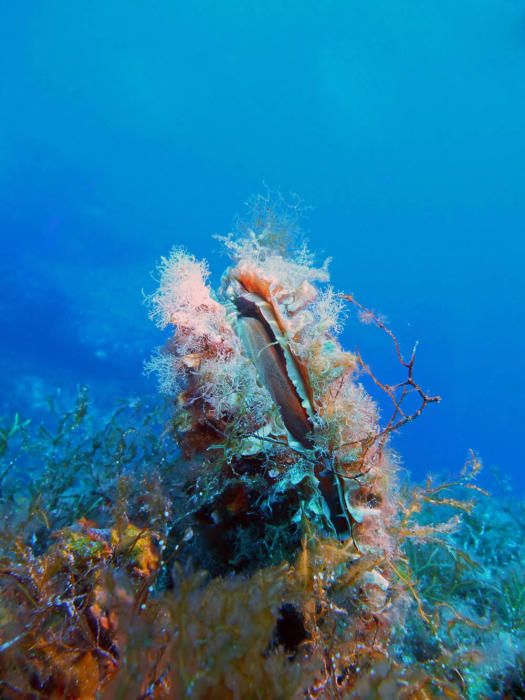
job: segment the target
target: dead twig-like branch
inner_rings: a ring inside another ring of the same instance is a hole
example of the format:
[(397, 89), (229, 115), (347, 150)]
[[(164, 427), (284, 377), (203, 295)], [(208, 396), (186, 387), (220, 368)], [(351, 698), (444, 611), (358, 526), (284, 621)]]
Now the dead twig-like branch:
[[(362, 320), (374, 325), (386, 334), (394, 345), (395, 353), (400, 365), (406, 370), (406, 378), (402, 381), (393, 385), (380, 381), (363, 359), (360, 353), (356, 355), (358, 364), (362, 371), (369, 376), (373, 383), (387, 395), (392, 403), (393, 409), (389, 419), (384, 427), (375, 434), (355, 443), (360, 445), (367, 451), (372, 444), (378, 444), (383, 445), (388, 435), (420, 416), (429, 404), (439, 402), (442, 397), (429, 395), (414, 378), (414, 371), (417, 343), (415, 345), (408, 360), (404, 357), (397, 337), (379, 316), (356, 300), (353, 295), (341, 293), (337, 296), (355, 306)], [(413, 411), (407, 412), (403, 406), (408, 396), (414, 394), (419, 398), (418, 405)]]

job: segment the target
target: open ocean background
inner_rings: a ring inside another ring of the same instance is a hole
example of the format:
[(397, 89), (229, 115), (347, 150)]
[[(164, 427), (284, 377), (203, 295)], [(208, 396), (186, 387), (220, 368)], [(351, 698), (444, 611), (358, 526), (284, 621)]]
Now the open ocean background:
[[(270, 189), (300, 195), (308, 209), (304, 224), (312, 249), (322, 258), (332, 256), (333, 283), (386, 316), (407, 351), (419, 339), (416, 373), (424, 387), (444, 398), (394, 440), (408, 468), (417, 479), (429, 472), (457, 472), (472, 447), (486, 464), (484, 483), (497, 493), (506, 474), (515, 493), (523, 494), (525, 457), (523, 430), (525, 334), (525, 2), (521, 0), (380, 0), (298, 1), (90, 2), (16, 0), (0, 3), (0, 315), (0, 411), (36, 415), (49, 391), (74, 395), (77, 385), (88, 384), (94, 401), (103, 408), (123, 396), (155, 392), (154, 378), (142, 376), (143, 362), (163, 339), (148, 318), (142, 294), (156, 288), (150, 272), (174, 244), (210, 261), (216, 283), (226, 263), (212, 234), (227, 232), (249, 196)], [(344, 336), (347, 348), (359, 346), (378, 372), (392, 382), (389, 348), (375, 329), (350, 326)]]

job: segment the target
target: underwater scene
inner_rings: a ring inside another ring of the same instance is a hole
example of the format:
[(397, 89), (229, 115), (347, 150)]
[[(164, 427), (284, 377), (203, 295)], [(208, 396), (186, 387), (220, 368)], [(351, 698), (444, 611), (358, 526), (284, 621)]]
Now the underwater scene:
[(141, 3), (20, 0), (0, 7), (0, 311), (0, 699), (13, 700), (397, 700), (506, 700), (525, 698), (525, 442), (522, 438), (525, 341), (525, 1), (393, 2), (239, 0)]

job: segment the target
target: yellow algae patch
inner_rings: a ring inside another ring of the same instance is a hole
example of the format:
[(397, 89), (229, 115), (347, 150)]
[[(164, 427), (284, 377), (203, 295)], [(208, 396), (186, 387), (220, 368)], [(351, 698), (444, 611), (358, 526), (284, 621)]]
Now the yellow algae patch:
[(139, 528), (132, 524), (128, 524), (122, 531), (114, 527), (111, 532), (111, 542), (116, 554), (125, 557), (128, 562), (133, 566), (133, 572), (144, 577), (149, 577), (157, 570), (160, 562), (160, 556), (155, 542), (153, 537), (147, 530)]

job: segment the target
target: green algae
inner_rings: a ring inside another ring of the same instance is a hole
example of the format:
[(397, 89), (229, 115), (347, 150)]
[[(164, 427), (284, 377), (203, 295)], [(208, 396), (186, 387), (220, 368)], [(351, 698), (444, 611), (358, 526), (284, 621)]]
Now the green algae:
[[(152, 676), (151, 659), (141, 659), (137, 647), (157, 648), (160, 636), (178, 658), (177, 644), (185, 644), (176, 682), (182, 696), (206, 697), (206, 693), (222, 687), (229, 672), (245, 659), (251, 673), (246, 697), (276, 697), (275, 684), (280, 684), (283, 698), (291, 697), (316, 675), (315, 665), (287, 661), (287, 655), (267, 656), (279, 618), (283, 589), (289, 590), (293, 569), (279, 569), (270, 576), (282, 593), (253, 592), (264, 579), (245, 574), (234, 578), (231, 587), (221, 588), (217, 580), (188, 573), (191, 559), (205, 548), (193, 518), (201, 503), (180, 495), (188, 467), (164, 434), (166, 415), (164, 406), (137, 402), (121, 403), (107, 420), (92, 414), (84, 393), (78, 405), (58, 416), (44, 430), (25, 424), (25, 455), (5, 480), (0, 506), (6, 527), (2, 534), (2, 567), (1, 654), (2, 682), (20, 683), (21, 657), (41, 670), (51, 656), (26, 650), (20, 626), (34, 625), (32, 645), (43, 632), (36, 597), (63, 595), (69, 585), (58, 569), (49, 590), (42, 584), (39, 592), (34, 569), (50, 564), (55, 532), (73, 527), (87, 510), (101, 528), (134, 522), (138, 534), (146, 527), (163, 545), (161, 563), (147, 584), (152, 591), (145, 598), (139, 576), (128, 579), (126, 556), (107, 556), (106, 544), (78, 531), (61, 540), (63, 555), (72, 558), (74, 570), (90, 559), (97, 572), (97, 587), (119, 612), (127, 642), (117, 675), (105, 680), (100, 674), (96, 697), (104, 697), (111, 687), (136, 688)], [(361, 678), (352, 697), (361, 697), (361, 688), (390, 687), (401, 693), (409, 677), (414, 688), (425, 678), (427, 692), (438, 697), (454, 688), (458, 698), (504, 698), (505, 688), (517, 688), (525, 632), (523, 622), (523, 567), (517, 531), (525, 532), (525, 520), (521, 503), (478, 494), (478, 504), (463, 516), (463, 525), (415, 544), (409, 537), (402, 548), (406, 559), (396, 567), (410, 598), (409, 582), (415, 587), (428, 620), (411, 614), (410, 623), (393, 629), (387, 666), (382, 660), (372, 677), (373, 664)], [(192, 642), (193, 632), (172, 639), (163, 637), (149, 615), (173, 615), (173, 606), (182, 613), (191, 595), (215, 601), (234, 595), (241, 607), (255, 595), (269, 596), (264, 625), (256, 618), (245, 639), (232, 637), (231, 602), (221, 603), (224, 617), (220, 643), (206, 627), (209, 611), (201, 614), (201, 630)], [(276, 521), (259, 531), (259, 540), (235, 540), (236, 559), (225, 565), (233, 570), (250, 556), (283, 561), (296, 545), (280, 543), (283, 528)], [(421, 528), (449, 521), (455, 508), (426, 502), (412, 522)], [(126, 616), (133, 614), (114, 599), (121, 587), (129, 592), (131, 609), (146, 602), (142, 622), (131, 623)], [(66, 634), (67, 605), (55, 607), (48, 623), (56, 634)], [(462, 502), (473, 493), (460, 483), (446, 492), (449, 501)], [(313, 577), (317, 566), (328, 575), (327, 563), (333, 555), (324, 550), (316, 565), (314, 552), (308, 566)], [(25, 600), (31, 609), (15, 619), (7, 599)], [(268, 688), (257, 695), (253, 683), (265, 667)], [(75, 665), (79, 687), (81, 669), (94, 671), (92, 662)], [(13, 594), (13, 582), (6, 572), (18, 572), (17, 593)], [(89, 638), (78, 650), (86, 655), (94, 645)], [(204, 659), (202, 643), (208, 638), (210, 658)], [(78, 467), (89, 463), (89, 479)], [(298, 585), (296, 601), (308, 590)], [(35, 458), (35, 468), (26, 470), (25, 463)], [(252, 649), (249, 659), (243, 655), (244, 644)], [(232, 643), (237, 651), (233, 657), (227, 651)], [(157, 697), (163, 697), (161, 683), (157, 684)], [(265, 550), (264, 556), (255, 554), (256, 546)], [(296, 488), (302, 480), (291, 477)], [(238, 675), (232, 685), (243, 683)], [(135, 547), (128, 549), (133, 560)], [(20, 496), (20, 484), (27, 490)]]

